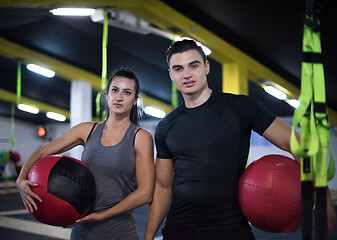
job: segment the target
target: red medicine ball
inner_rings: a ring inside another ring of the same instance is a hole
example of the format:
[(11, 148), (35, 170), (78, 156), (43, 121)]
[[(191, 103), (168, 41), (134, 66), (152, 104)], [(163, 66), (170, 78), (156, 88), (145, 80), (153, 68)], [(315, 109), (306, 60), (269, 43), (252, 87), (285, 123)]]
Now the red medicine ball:
[(301, 192), (300, 169), (300, 165), (296, 163), (293, 159), (280, 155), (267, 155), (251, 163), (244, 172), (239, 181), (239, 202), (246, 219), (254, 226), (264, 231), (271, 232), (293, 232), (297, 230), (301, 223)]
[(39, 210), (33, 212), (34, 217), (40, 222), (56, 226), (67, 226), (73, 224), (76, 220), (85, 215), (92, 205), (94, 201), (96, 193), (96, 187), (94, 178), (84, 163), (76, 159), (59, 155), (52, 155), (40, 159), (32, 168), (29, 173), (28, 178), (29, 181), (37, 183), (39, 187), (31, 187), (31, 190), (39, 196), (43, 202), (35, 201)]
[(11, 156), (16, 164), (18, 164), (20, 162), (21, 158), (20, 154), (16, 151), (14, 151), (13, 153), (12, 151), (12, 156)]

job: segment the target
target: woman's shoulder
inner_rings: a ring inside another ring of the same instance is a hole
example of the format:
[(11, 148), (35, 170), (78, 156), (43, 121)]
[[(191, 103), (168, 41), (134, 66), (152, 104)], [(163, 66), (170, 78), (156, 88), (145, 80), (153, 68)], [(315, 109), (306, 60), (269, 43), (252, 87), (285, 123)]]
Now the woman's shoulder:
[(96, 122), (84, 122), (80, 123), (72, 127), (71, 129), (78, 131), (84, 131), (88, 129), (90, 129), (94, 127), (96, 128), (100, 123)]
[(100, 123), (98, 122), (83, 122), (73, 126), (70, 130), (72, 131), (70, 132), (76, 133), (82, 137), (80, 138), (86, 138), (87, 135), (88, 137), (89, 132), (93, 132), (97, 127)]
[(145, 138), (147, 137), (151, 137), (152, 139), (152, 134), (147, 130), (139, 126), (137, 126), (137, 128), (135, 130), (134, 135), (140, 136)]
[(134, 143), (136, 144), (137, 142), (143, 144), (145, 142), (150, 142), (148, 141), (152, 142), (153, 140), (152, 134), (147, 130), (138, 126), (135, 131), (134, 134)]

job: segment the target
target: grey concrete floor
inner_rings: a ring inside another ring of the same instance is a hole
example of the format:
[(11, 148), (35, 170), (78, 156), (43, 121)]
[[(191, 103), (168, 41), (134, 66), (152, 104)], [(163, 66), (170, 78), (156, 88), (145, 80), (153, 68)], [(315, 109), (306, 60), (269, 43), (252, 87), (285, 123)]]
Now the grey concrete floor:
[[(0, 195), (0, 240), (40, 240), (49, 239), (47, 240), (66, 239), (69, 237), (70, 229), (65, 229), (58, 227), (53, 227), (40, 223), (30, 214), (26, 211), (15, 186), (12, 183), (11, 193), (6, 195)], [(301, 240), (301, 229), (300, 229), (293, 233), (270, 233), (262, 231), (252, 226), (252, 230), (257, 240), (267, 240), (271, 239), (276, 240)], [(147, 206), (143, 206), (134, 210), (134, 213), (137, 226), (137, 230), (141, 240), (143, 237), (147, 216)], [(333, 234), (328, 240), (337, 240), (337, 222)], [(156, 236), (158, 240), (161, 239), (161, 227)], [(335, 203), (335, 210), (337, 213), (337, 207)]]

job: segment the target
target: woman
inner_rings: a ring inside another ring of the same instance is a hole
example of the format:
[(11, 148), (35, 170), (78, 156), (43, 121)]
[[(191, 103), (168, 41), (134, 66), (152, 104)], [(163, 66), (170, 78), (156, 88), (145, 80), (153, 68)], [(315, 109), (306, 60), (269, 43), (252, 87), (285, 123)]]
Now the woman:
[(40, 197), (33, 193), (30, 188), (38, 185), (26, 180), (30, 170), (37, 161), (45, 156), (64, 152), (78, 145), (84, 145), (84, 150), (82, 156), (82, 160), (89, 168), (95, 178), (97, 190), (95, 202), (93, 207), (88, 215), (78, 220), (72, 230), (71, 239), (114, 239), (133, 240), (138, 238), (132, 211), (133, 209), (152, 201), (155, 174), (153, 152), (153, 140), (151, 134), (137, 125), (137, 101), (139, 90), (139, 84), (138, 80), (132, 71), (124, 68), (117, 71), (110, 77), (106, 91), (106, 97), (109, 108), (109, 115), (106, 121), (98, 124), (90, 122), (82, 123), (68, 130), (65, 134), (32, 153), (25, 163), (17, 180), (17, 185), (26, 208), (31, 212), (38, 208), (34, 200), (42, 201)]

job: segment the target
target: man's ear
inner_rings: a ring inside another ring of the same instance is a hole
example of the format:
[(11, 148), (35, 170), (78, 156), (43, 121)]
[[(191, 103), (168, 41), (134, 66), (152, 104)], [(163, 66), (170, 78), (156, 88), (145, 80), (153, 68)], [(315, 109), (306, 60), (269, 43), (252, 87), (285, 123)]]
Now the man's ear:
[(207, 59), (205, 64), (206, 70), (206, 75), (208, 75), (210, 71), (210, 64), (208, 60)]
[(168, 69), (169, 75), (172, 82), (173, 80), (172, 73), (171, 69)]

